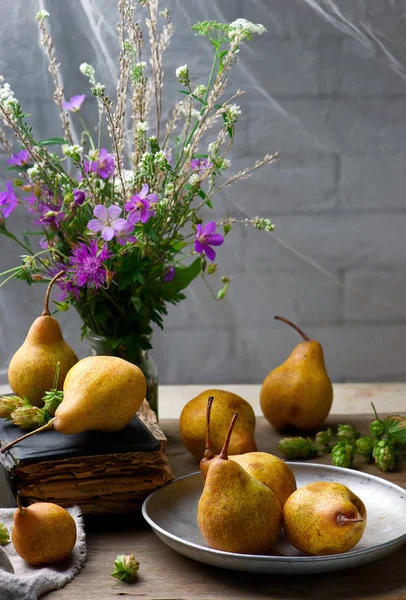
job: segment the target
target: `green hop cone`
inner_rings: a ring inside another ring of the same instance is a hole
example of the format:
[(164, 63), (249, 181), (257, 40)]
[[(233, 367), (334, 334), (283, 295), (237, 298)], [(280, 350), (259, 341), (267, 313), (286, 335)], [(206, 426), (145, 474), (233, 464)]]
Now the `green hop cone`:
[(63, 395), (63, 391), (53, 390), (45, 393), (45, 395), (42, 399), (44, 403), (44, 409), (48, 412), (51, 417), (55, 415), (56, 410), (62, 401), (64, 396)]
[(355, 441), (359, 436), (360, 438), (360, 434), (353, 426), (349, 425), (338, 425), (337, 433), (337, 437), (338, 441)]
[(318, 448), (322, 448), (323, 447), (327, 450), (331, 441), (332, 437), (332, 431), (329, 427), (329, 429), (322, 431), (318, 432), (315, 437), (315, 443)]
[(333, 464), (334, 465), (339, 467), (343, 467), (350, 468), (354, 457), (354, 453), (355, 447), (353, 442), (349, 441), (339, 441), (332, 449), (331, 456)]
[(0, 399), (0, 418), (10, 418), (12, 412), (17, 408), (22, 406), (27, 405), (27, 401), (17, 396), (2, 396)]
[(356, 453), (366, 458), (371, 459), (374, 446), (376, 440), (369, 436), (362, 436), (355, 441)]
[(370, 435), (377, 439), (381, 438), (384, 435), (385, 431), (385, 426), (383, 421), (379, 419), (377, 419), (370, 424)]
[(119, 579), (119, 581), (125, 581), (129, 583), (133, 583), (137, 578), (140, 563), (136, 560), (134, 555), (117, 555), (117, 556), (114, 562), (114, 570), (111, 574), (112, 577)]
[(317, 449), (316, 447), (310, 438), (304, 438), (299, 436), (297, 437), (289, 437), (281, 439), (278, 445), (279, 451), (290, 460), (303, 459), (308, 459), (313, 457), (317, 455)]
[(33, 406), (22, 406), (14, 410), (11, 415), (11, 418), (14, 424), (23, 429), (33, 430), (38, 428), (46, 423), (46, 418), (43, 410), (37, 407)]
[(5, 525), (2, 523), (0, 523), (0, 544), (3, 545), (4, 545), (10, 542), (10, 537), (9, 532)]
[(392, 471), (394, 467), (396, 458), (396, 454), (394, 449), (391, 443), (388, 440), (382, 439), (375, 442), (373, 450), (373, 458), (378, 468), (384, 472), (388, 471)]

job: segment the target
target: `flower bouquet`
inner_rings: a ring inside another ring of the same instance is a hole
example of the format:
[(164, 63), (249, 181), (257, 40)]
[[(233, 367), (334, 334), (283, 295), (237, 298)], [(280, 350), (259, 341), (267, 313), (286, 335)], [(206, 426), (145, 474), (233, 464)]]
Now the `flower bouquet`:
[[(11, 277), (29, 282), (47, 282), (57, 273), (61, 273), (58, 282), (62, 294), (55, 303), (57, 309), (64, 311), (74, 305), (83, 322), (83, 335), (102, 345), (99, 353), (113, 353), (139, 365), (142, 353), (151, 348), (152, 323), (162, 328), (167, 303), (176, 304), (185, 298), (184, 291), (199, 274), (205, 280), (217, 271), (216, 248), (222, 245), (237, 219), (203, 220), (201, 214), (203, 207), (213, 208), (214, 197), (218, 191), (250, 175), (261, 166), (272, 163), (278, 156), (269, 154), (255, 164), (227, 177), (226, 172), (230, 165), (226, 156), (231, 146), (241, 111), (235, 101), (243, 92), (238, 90), (230, 96), (224, 95), (230, 70), (235, 62), (242, 43), (266, 30), (242, 18), (228, 25), (213, 21), (197, 23), (193, 28), (196, 35), (206, 36), (215, 53), (207, 82), (195, 81), (186, 64), (176, 69), (179, 97), (166, 123), (162, 124), (163, 55), (174, 32), (168, 10), (159, 11), (158, 0), (118, 0), (120, 50), (117, 98), (112, 103), (91, 65), (82, 63), (80, 70), (89, 83), (97, 113), (97, 127), (91, 130), (82, 119), (81, 107), (88, 99), (85, 93), (65, 99), (53, 43), (47, 28), (48, 13), (42, 9), (37, 15), (42, 45), (49, 59), (49, 70), (55, 84), (54, 99), (60, 110), (62, 136), (44, 140), (36, 139), (26, 114), (3, 77), (0, 86), (0, 115), (4, 124), (14, 135), (20, 147), (17, 151), (9, 141), (5, 129), (0, 129), (0, 142), (10, 155), (8, 168), (18, 172), (0, 195), (0, 232), (16, 241), (24, 250), (20, 263), (1, 274), (3, 286)], [(37, 232), (14, 234), (7, 226), (7, 219), (18, 206), (29, 211), (37, 228)], [(275, 226), (267, 219), (257, 217), (240, 221), (268, 231)], [(222, 276), (222, 288), (213, 296), (219, 300), (225, 296), (230, 280)], [(77, 120), (82, 129), (80, 139), (75, 138), (71, 120)], [(111, 145), (101, 143), (103, 126), (107, 128)], [(129, 115), (131, 131), (125, 126)]]

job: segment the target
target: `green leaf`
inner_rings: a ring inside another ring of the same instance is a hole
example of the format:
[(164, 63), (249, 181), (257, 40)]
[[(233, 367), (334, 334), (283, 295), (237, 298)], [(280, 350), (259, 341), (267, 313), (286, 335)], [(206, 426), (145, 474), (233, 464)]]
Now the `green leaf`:
[(172, 248), (175, 253), (179, 252), (185, 247), (189, 244), (188, 243), (183, 241), (181, 241), (174, 243), (172, 246)]
[(54, 137), (45, 140), (39, 141), (39, 145), (42, 146), (60, 145), (65, 144), (69, 144), (69, 141), (59, 137)]
[(189, 95), (202, 104), (206, 104), (206, 102), (204, 102), (204, 100), (193, 94), (191, 94), (187, 91), (186, 90), (182, 90), (178, 89), (177, 92), (186, 95), (190, 96)]
[(201, 257), (199, 256), (188, 267), (179, 266), (175, 268), (176, 272), (174, 280), (170, 282), (163, 283), (158, 286), (159, 290), (165, 300), (170, 301), (176, 300), (179, 292), (187, 287), (201, 272)]

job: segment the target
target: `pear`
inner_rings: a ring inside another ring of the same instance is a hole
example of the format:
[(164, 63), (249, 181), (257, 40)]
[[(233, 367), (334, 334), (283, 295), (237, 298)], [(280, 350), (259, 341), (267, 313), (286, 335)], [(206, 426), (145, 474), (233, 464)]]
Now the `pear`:
[(283, 520), (285, 534), (293, 546), (306, 554), (318, 556), (318, 555), (337, 554), (349, 551), (360, 541), (366, 526), (366, 509), (362, 501), (345, 485), (335, 482), (318, 481), (301, 487), (290, 496), (283, 508)]
[(235, 412), (220, 454), (211, 461), (207, 474), (203, 491), (198, 504), (197, 515), (198, 526), (209, 546), (215, 549), (230, 552), (249, 554), (257, 554), (268, 552), (276, 542), (280, 534), (282, 521), (282, 509), (274, 493), (267, 487), (250, 475), (237, 463), (228, 459), (228, 450), (231, 434), (238, 415)]
[(301, 329), (291, 322), (281, 317), (274, 318), (286, 322), (299, 332), (305, 341), (298, 344), (286, 361), (281, 365), (270, 372), (263, 382), (260, 393), (260, 406), (266, 418), (278, 431), (290, 426), (303, 431), (320, 427), (329, 414), (333, 399), (333, 388), (325, 367), (322, 347), (318, 341), (310, 339)]
[[(273, 491), (282, 508), (287, 499), (297, 488), (295, 476), (289, 466), (281, 459), (269, 453), (263, 452), (248, 452), (244, 454), (234, 455), (229, 455), (229, 459), (239, 464), (248, 473), (253, 477), (268, 487)], [(214, 398), (210, 396), (207, 403), (206, 424), (206, 445), (204, 455), (200, 463), (200, 467), (203, 477), (206, 477), (210, 464), (215, 456), (212, 450), (211, 443), (210, 421), (211, 419), (211, 409)]]
[(57, 408), (54, 417), (45, 425), (15, 440), (1, 449), (2, 454), (20, 441), (47, 429), (53, 429), (64, 434), (76, 434), (90, 430), (109, 432), (115, 432), (125, 427), (134, 416), (144, 400), (146, 391), (146, 382), (144, 374), (137, 366), (119, 357), (105, 356), (91, 356), (81, 360), (68, 372), (64, 384), (64, 398)]
[(57, 389), (61, 391), (66, 374), (73, 365), (78, 362), (78, 357), (72, 349), (65, 341), (58, 321), (50, 315), (49, 306), (49, 298), (52, 285), (64, 272), (60, 272), (49, 283), (45, 298), (44, 309), (41, 316), (36, 319), (31, 326), (24, 342), (13, 356), (9, 364), (8, 375), (9, 385), (16, 396), (27, 398), (32, 405), (39, 407), (44, 404), (42, 399), (45, 393), (52, 389), (57, 362), (61, 363), (60, 368)]
[(14, 520), (12, 530), (12, 541), (17, 554), (31, 565), (38, 566), (48, 565), (57, 563), (69, 556), (75, 546), (77, 534), (75, 522), (69, 512), (57, 504), (45, 502), (37, 502), (25, 508), (22, 507), (18, 496), (18, 508), (14, 514)]
[(255, 426), (255, 414), (250, 404), (238, 395), (224, 390), (216, 389), (210, 389), (202, 392), (185, 405), (180, 415), (180, 432), (183, 443), (188, 451), (197, 459), (201, 458), (205, 450), (206, 430), (206, 416), (207, 398), (212, 395), (215, 400), (211, 416), (212, 424), (212, 449), (215, 454), (220, 453), (232, 416), (236, 410), (240, 415), (231, 441), (229, 450), (230, 454), (237, 454), (256, 450), (257, 446), (254, 438)]

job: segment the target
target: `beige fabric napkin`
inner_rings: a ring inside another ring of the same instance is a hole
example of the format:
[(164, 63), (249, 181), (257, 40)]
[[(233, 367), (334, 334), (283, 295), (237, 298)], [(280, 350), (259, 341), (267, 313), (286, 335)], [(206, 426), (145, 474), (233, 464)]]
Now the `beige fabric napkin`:
[[(64, 587), (82, 568), (86, 559), (86, 540), (83, 522), (79, 507), (67, 509), (76, 522), (77, 532), (77, 540), (72, 555), (59, 564), (47, 567), (34, 567), (29, 565), (17, 555), (11, 542), (0, 548), (0, 600), (36, 600), (46, 593)], [(11, 531), (15, 509), (0, 509), (0, 521)]]

